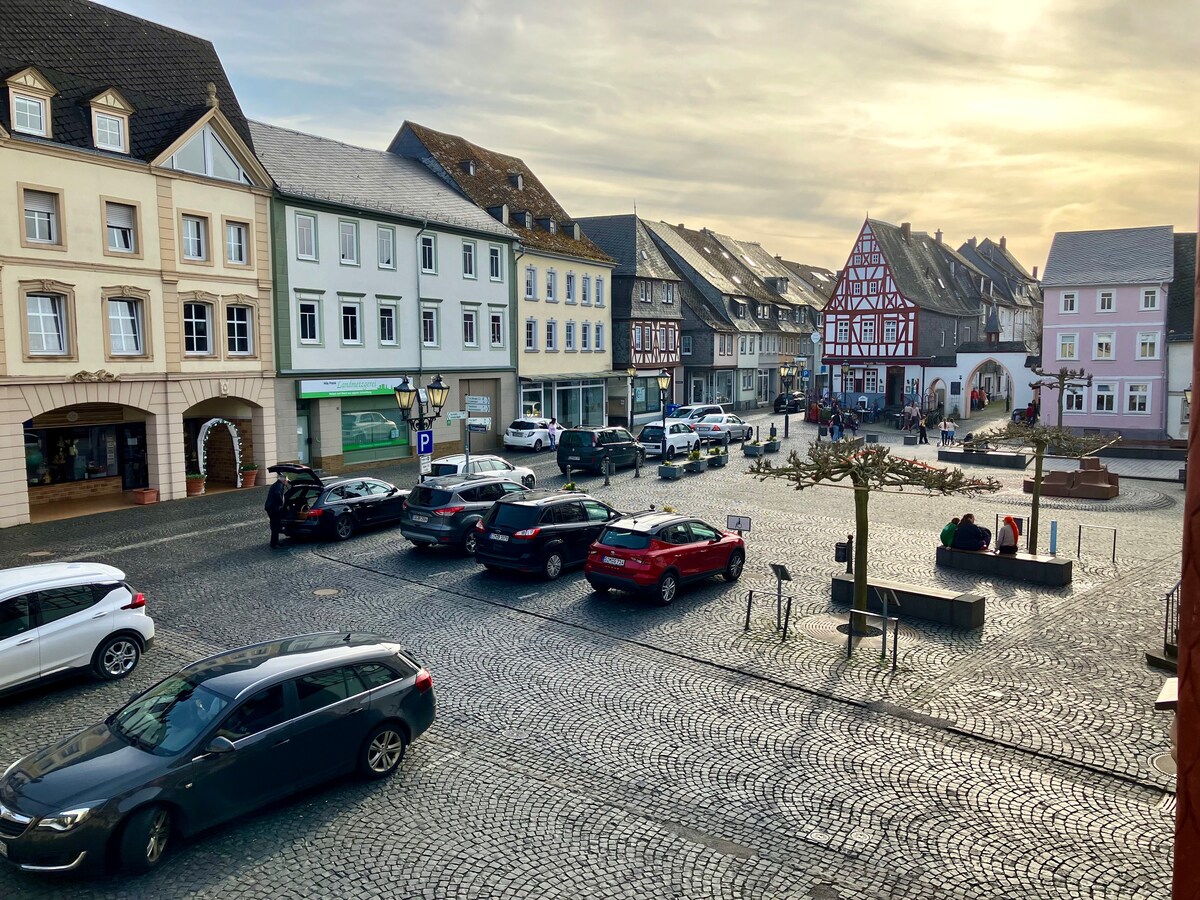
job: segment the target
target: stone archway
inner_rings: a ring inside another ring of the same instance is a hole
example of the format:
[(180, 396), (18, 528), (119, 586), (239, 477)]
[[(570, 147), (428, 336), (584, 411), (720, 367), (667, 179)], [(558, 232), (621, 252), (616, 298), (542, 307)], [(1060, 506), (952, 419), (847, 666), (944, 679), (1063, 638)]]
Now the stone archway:
[(930, 382), (927, 388), (924, 400), (924, 408), (928, 411), (934, 411), (941, 409), (945, 415), (948, 390), (947, 384), (943, 378), (935, 377)]
[(967, 420), (980, 411), (971, 409), (970, 397), (972, 389), (981, 387), (976, 381), (980, 373), (990, 368), (997, 370), (997, 384), (986, 380), (982, 387), (986, 388), (991, 386), (991, 394), (993, 398), (999, 397), (999, 402), (1008, 402), (1010, 410), (1013, 401), (1017, 383), (1010, 368), (993, 355), (989, 355), (977, 361), (964, 380), (962, 390), (963, 396), (961, 418)]
[[(237, 426), (225, 418), (215, 417), (204, 422), (200, 427), (197, 439), (197, 456), (200, 474), (241, 487), (242, 483), (242, 448), (241, 437)], [(228, 435), (228, 442), (219, 438), (214, 440), (214, 432), (222, 432)]]

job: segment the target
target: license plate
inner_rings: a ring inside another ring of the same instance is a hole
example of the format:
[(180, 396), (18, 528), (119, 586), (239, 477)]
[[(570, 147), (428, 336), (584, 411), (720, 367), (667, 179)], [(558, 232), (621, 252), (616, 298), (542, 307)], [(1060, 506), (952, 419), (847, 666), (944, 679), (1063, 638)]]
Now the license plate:
[(568, 460), (571, 461), (580, 461), (580, 457), (578, 456), (568, 456)]
[(621, 567), (625, 566), (625, 560), (620, 558), (609, 556), (603, 556), (602, 561), (606, 564)]
[(498, 533), (494, 533), (490, 535), (491, 539), (497, 541), (506, 542), (510, 540), (509, 535), (505, 534)]
[(413, 522), (420, 523), (427, 523), (429, 520), (429, 516), (413, 514), (411, 517)]

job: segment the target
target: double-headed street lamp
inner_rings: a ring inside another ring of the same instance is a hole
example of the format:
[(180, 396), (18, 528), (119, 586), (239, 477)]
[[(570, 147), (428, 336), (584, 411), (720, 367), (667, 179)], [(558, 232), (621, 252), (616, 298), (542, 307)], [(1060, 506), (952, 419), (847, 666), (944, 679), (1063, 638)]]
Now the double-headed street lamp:
[[(425, 388), (426, 398), (421, 398), (421, 391), (413, 386), (408, 376), (402, 376), (401, 383), (394, 388), (395, 397), (403, 418), (414, 430), (429, 430), (440, 416), (448, 398), (449, 388), (443, 382), (440, 373)], [(411, 415), (415, 403), (417, 410), (416, 416)]]
[(785, 362), (780, 364), (781, 393), (788, 393), (791, 389), (797, 370), (796, 366), (791, 363)]

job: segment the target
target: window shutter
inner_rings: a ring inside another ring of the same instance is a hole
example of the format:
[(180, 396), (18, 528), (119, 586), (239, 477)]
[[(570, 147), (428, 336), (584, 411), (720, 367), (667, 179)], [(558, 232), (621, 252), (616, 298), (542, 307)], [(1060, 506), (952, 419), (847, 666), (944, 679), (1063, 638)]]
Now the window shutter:
[(31, 190), (25, 190), (25, 208), (29, 211), (51, 214), (55, 213), (55, 207), (56, 195), (46, 192)]
[(126, 229), (132, 229), (134, 225), (134, 208), (128, 205), (116, 203), (106, 203), (106, 223), (108, 227)]

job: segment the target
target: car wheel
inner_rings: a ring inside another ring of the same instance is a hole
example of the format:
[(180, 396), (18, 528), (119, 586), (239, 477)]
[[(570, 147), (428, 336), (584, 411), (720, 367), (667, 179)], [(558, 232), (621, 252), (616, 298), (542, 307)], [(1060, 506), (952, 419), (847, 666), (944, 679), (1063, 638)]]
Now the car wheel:
[(137, 810), (127, 819), (121, 833), (118, 849), (119, 860), (122, 868), (132, 873), (143, 873), (155, 867), (164, 855), (169, 843), (172, 825), (170, 812), (163, 806), (147, 806)]
[(658, 585), (656, 598), (659, 605), (666, 606), (673, 602), (677, 594), (678, 588), (678, 576), (673, 572), (667, 572), (662, 577)]
[(543, 450), (543, 445), (541, 439), (537, 439), (534, 444), (533, 449), (535, 453), (539, 453)]
[(561, 474), (565, 476), (567, 473), (567, 467), (562, 465), (559, 465), (559, 469)]
[(734, 550), (730, 555), (726, 568), (723, 574), (724, 580), (731, 583), (737, 581), (740, 577), (744, 568), (745, 557), (743, 552), (739, 550)]
[(563, 570), (563, 558), (560, 551), (556, 550), (552, 550), (546, 557), (543, 564), (543, 574), (547, 580), (555, 580), (560, 576)]
[(464, 534), (461, 544), (464, 553), (470, 556), (474, 556), (478, 545), (478, 535), (473, 524)]
[(666, 460), (670, 461), (674, 459), (675, 455), (675, 449), (673, 445), (669, 445), (666, 452)]
[(350, 515), (344, 513), (335, 519), (333, 528), (335, 537), (339, 540), (347, 540), (353, 535), (355, 528), (354, 521)]
[(95, 675), (102, 680), (120, 680), (133, 671), (140, 659), (141, 647), (137, 640), (128, 635), (120, 634), (110, 636), (97, 647), (92, 660), (92, 668)]
[(403, 728), (396, 722), (385, 722), (373, 729), (364, 742), (359, 757), (359, 770), (364, 778), (375, 780), (385, 778), (394, 772), (403, 758), (408, 744)]
[(525, 487), (532, 489), (534, 488), (536, 480), (534, 474), (530, 474), (523, 477), (522, 482)]
[(639, 451), (636, 455), (637, 457), (637, 466), (640, 468), (645, 466), (645, 461), (646, 457), (644, 452)]

